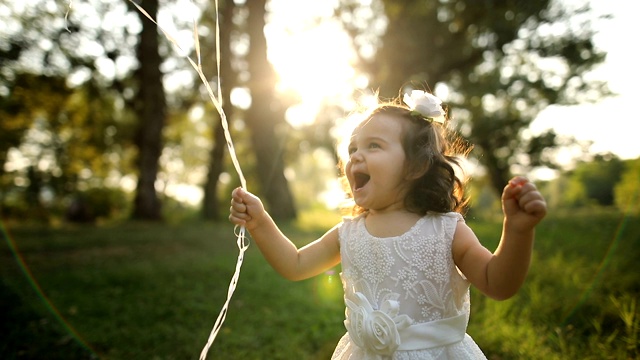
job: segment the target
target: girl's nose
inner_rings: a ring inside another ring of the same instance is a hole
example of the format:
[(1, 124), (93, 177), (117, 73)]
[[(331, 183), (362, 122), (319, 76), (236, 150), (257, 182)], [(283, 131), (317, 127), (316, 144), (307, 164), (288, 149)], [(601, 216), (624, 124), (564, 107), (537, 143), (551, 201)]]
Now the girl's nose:
[(351, 162), (358, 162), (362, 161), (362, 156), (361, 152), (357, 151), (353, 151), (350, 155), (350, 157), (349, 157)]

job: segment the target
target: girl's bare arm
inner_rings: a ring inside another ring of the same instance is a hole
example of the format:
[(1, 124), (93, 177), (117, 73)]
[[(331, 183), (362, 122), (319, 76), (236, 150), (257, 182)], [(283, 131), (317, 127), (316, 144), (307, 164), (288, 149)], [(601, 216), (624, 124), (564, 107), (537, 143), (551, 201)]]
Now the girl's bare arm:
[(512, 297), (519, 289), (524, 282), (530, 265), (535, 233), (535, 227), (546, 214), (546, 203), (534, 184), (523, 178), (517, 177), (509, 182), (502, 194), (503, 211), (505, 216), (503, 223), (502, 237), (498, 246), (493, 254), (481, 244), (471, 229), (465, 223), (459, 222), (454, 236), (453, 249), (454, 262), (471, 283), (488, 296), (500, 300)]
[(233, 190), (229, 219), (233, 223), (246, 228), (269, 264), (283, 277), (290, 280), (302, 280), (316, 275), (340, 263), (340, 256), (337, 225), (315, 241), (299, 249), (296, 245), (283, 234), (265, 209), (260, 199), (254, 195), (240, 188)]

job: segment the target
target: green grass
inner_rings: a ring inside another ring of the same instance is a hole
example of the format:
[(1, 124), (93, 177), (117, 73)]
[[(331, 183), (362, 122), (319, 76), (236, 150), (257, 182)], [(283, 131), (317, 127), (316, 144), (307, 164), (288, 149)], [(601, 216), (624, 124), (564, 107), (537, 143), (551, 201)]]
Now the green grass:
[[(133, 223), (96, 227), (10, 227), (0, 248), (0, 303), (2, 310), (0, 359), (197, 359), (224, 301), (238, 254), (232, 225), (190, 222), (172, 225)], [(539, 228), (533, 265), (527, 282), (519, 294), (510, 300), (498, 302), (485, 298), (472, 289), (472, 314), (468, 332), (491, 359), (630, 359), (638, 357), (638, 334), (640, 326), (637, 303), (640, 280), (637, 262), (640, 252), (640, 216), (626, 217), (616, 213), (604, 212), (570, 216), (550, 215)], [(336, 343), (345, 330), (342, 323), (344, 314), (338, 270), (306, 281), (293, 283), (280, 278), (263, 259), (253, 244), (247, 252), (240, 279), (225, 322), (208, 354), (208, 359), (328, 359)], [(337, 220), (335, 215), (305, 213), (298, 223), (284, 226), (285, 232), (303, 244), (316, 238)], [(492, 250), (497, 242), (501, 224), (471, 219), (470, 224), (482, 241)], [(30, 281), (31, 276), (42, 290), (43, 299)], [(10, 246), (15, 245), (20, 256), (15, 256)], [(29, 275), (19, 266), (23, 260)]]

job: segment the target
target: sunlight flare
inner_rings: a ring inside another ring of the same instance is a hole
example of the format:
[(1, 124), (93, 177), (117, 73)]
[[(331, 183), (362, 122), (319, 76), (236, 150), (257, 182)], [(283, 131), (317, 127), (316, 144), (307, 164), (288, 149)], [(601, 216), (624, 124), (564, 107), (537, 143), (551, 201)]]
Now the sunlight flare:
[(278, 76), (278, 90), (284, 93), (293, 93), (299, 102), (287, 116), (287, 120), (294, 126), (306, 125), (313, 122), (323, 103), (328, 99), (347, 98), (352, 95), (355, 83), (359, 80), (352, 65), (355, 54), (348, 36), (337, 21), (330, 16), (331, 12), (321, 16), (307, 12), (300, 14), (296, 12), (296, 22), (290, 18), (294, 10), (274, 2), (270, 22), (264, 29), (268, 40), (268, 55)]

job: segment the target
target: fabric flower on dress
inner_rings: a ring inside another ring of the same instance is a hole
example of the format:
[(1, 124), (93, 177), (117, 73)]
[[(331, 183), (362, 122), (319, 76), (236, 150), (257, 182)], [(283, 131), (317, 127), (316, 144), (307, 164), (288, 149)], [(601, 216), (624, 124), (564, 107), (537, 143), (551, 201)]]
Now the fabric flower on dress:
[(403, 101), (415, 115), (418, 115), (427, 119), (428, 121), (443, 124), (445, 121), (444, 117), (445, 113), (441, 105), (442, 101), (435, 96), (427, 92), (419, 90), (414, 90), (409, 94), (404, 94)]
[(344, 322), (352, 341), (361, 348), (368, 350), (380, 355), (392, 355), (401, 343), (399, 331), (410, 326), (412, 321), (410, 317), (406, 315), (398, 315), (399, 311), (399, 302), (395, 300), (389, 299), (384, 300), (379, 310), (374, 310), (372, 306), (367, 299), (362, 293), (356, 292), (353, 297), (353, 301), (349, 299), (344, 299), (347, 306), (347, 318)]

